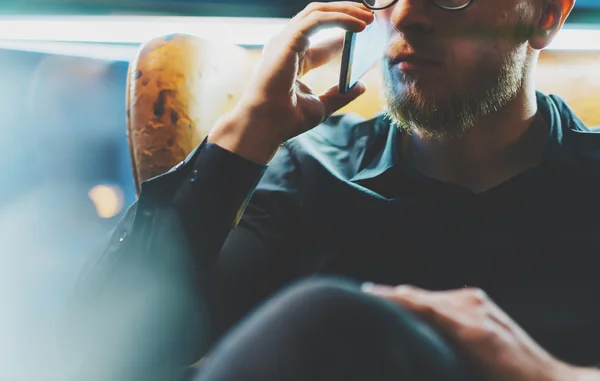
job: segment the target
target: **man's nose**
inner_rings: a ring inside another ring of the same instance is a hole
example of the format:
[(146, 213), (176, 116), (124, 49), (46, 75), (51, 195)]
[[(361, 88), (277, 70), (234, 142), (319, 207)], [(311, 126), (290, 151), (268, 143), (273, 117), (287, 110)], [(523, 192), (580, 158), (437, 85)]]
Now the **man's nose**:
[(400, 0), (389, 9), (390, 21), (393, 27), (398, 31), (406, 35), (413, 34), (418, 34), (431, 32), (433, 29), (433, 22), (431, 16), (431, 0)]

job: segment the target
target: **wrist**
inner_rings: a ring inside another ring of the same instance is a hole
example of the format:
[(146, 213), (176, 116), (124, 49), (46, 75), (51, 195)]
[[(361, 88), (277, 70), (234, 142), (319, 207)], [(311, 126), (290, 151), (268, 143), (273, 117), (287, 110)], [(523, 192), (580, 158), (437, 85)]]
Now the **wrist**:
[(223, 148), (257, 164), (266, 165), (276, 153), (282, 142), (272, 135), (275, 128), (271, 127), (265, 119), (254, 113), (245, 109), (236, 108), (219, 119), (207, 137), (207, 141)]
[(551, 379), (551, 381), (600, 381), (600, 369), (589, 368), (570, 365), (565, 363), (561, 362), (557, 368), (553, 372)]
[(573, 376), (571, 379), (575, 381), (600, 381), (600, 369), (590, 368), (575, 367), (573, 371)]

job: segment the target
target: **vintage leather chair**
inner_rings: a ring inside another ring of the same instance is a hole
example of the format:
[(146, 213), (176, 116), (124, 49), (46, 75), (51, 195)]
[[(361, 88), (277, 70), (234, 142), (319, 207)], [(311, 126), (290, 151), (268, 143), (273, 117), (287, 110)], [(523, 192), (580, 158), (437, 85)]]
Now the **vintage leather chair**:
[[(130, 65), (127, 90), (127, 131), (135, 181), (138, 191), (141, 182), (167, 171), (185, 158), (188, 154), (208, 133), (218, 118), (234, 107), (244, 88), (260, 55), (260, 50), (247, 49), (233, 45), (216, 45), (196, 37), (185, 35), (170, 35), (155, 39), (143, 45)], [(552, 52), (543, 52), (538, 70), (538, 90), (563, 96), (588, 126), (600, 126), (600, 52)], [(366, 118), (374, 116), (384, 103), (381, 94), (381, 80), (377, 69), (373, 69), (365, 78), (369, 90), (366, 94), (339, 112), (355, 112)], [(304, 79), (318, 91), (325, 89), (337, 80), (339, 61), (335, 61), (308, 74)]]

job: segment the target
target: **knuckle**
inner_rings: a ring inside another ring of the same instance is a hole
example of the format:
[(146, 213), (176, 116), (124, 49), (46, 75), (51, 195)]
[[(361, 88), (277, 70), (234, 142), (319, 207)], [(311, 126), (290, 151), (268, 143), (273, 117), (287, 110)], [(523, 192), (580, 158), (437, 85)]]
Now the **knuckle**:
[(395, 287), (396, 292), (413, 292), (418, 290), (419, 289), (411, 284), (402, 284)]
[(467, 291), (470, 304), (471, 303), (474, 305), (480, 306), (485, 305), (489, 302), (489, 298), (486, 292), (483, 290), (479, 288), (469, 288), (471, 289), (467, 289)]
[(394, 292), (397, 296), (402, 297), (407, 297), (414, 300), (415, 297), (419, 299), (416, 300), (421, 300), (420, 296), (423, 296), (424, 292), (423, 290), (417, 287), (407, 284), (403, 284), (395, 287), (394, 288)]
[(325, 12), (321, 11), (314, 11), (308, 16), (306, 17), (312, 22), (314, 22), (318, 24), (325, 18)]
[(403, 285), (399, 285), (394, 288), (396, 293), (403, 294), (407, 294), (416, 292), (418, 289), (418, 288), (412, 285), (408, 284), (401, 284)]
[(314, 12), (322, 8), (324, 4), (325, 3), (319, 2), (312, 2), (306, 6), (305, 10), (310, 13)]
[(295, 19), (302, 19), (308, 16), (313, 12), (319, 9), (322, 5), (322, 3), (318, 2), (311, 2), (303, 8), (300, 12), (296, 14)]

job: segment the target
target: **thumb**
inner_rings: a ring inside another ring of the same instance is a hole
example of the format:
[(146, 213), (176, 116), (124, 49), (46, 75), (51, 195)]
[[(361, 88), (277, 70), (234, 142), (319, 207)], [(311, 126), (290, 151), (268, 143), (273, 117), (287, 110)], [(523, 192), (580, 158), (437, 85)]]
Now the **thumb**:
[(337, 85), (331, 87), (323, 93), (319, 95), (319, 98), (325, 106), (326, 114), (327, 118), (340, 109), (356, 99), (366, 91), (366, 86), (361, 80), (346, 93), (342, 95), (339, 91), (339, 86)]

